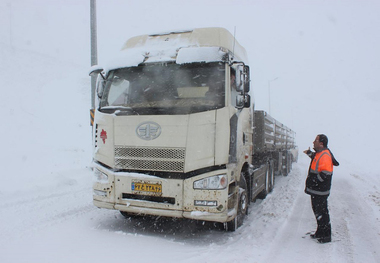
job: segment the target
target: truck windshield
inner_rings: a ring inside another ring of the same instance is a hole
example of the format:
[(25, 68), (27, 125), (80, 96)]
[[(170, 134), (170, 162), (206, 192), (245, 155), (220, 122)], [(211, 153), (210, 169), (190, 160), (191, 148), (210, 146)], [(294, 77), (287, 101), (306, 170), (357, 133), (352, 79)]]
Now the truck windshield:
[(205, 111), (212, 110), (224, 107), (225, 103), (225, 63), (214, 62), (216, 63), (196, 63), (180, 65), (176, 64), (154, 64), (135, 67), (118, 69), (110, 72), (105, 83), (99, 107), (100, 111), (108, 113), (118, 112), (127, 112), (141, 115), (156, 114), (186, 114)]

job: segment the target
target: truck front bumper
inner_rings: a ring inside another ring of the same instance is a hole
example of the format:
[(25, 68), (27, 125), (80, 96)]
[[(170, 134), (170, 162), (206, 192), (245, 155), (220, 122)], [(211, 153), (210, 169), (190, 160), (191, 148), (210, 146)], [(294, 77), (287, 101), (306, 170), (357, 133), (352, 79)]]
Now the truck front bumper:
[[(232, 220), (236, 215), (236, 209), (228, 209), (228, 188), (219, 190), (207, 190), (193, 189), (194, 181), (203, 178), (225, 173), (228, 171), (224, 170), (214, 171), (183, 180), (177, 179), (165, 179), (141, 174), (131, 173), (121, 173), (111, 171), (97, 164), (97, 169), (108, 176), (108, 181), (94, 183), (94, 192), (93, 201), (94, 205), (100, 208), (114, 209), (128, 213), (135, 214), (170, 217), (183, 218), (205, 221), (219, 222), (223, 223)], [(140, 182), (152, 184), (159, 184), (162, 188), (162, 194), (158, 196), (152, 195), (145, 196), (145, 193), (138, 192), (132, 188), (134, 182)]]
[(96, 206), (100, 208), (110, 209), (117, 210), (133, 214), (149, 215), (156, 216), (170, 217), (181, 218), (185, 218), (194, 220), (207, 221), (218, 222), (223, 223), (232, 220), (236, 215), (236, 210), (234, 209), (229, 210), (228, 213), (217, 213), (203, 212), (197, 211), (187, 212), (175, 210), (167, 210), (151, 208), (131, 206), (114, 204), (106, 202), (94, 200), (93, 203)]

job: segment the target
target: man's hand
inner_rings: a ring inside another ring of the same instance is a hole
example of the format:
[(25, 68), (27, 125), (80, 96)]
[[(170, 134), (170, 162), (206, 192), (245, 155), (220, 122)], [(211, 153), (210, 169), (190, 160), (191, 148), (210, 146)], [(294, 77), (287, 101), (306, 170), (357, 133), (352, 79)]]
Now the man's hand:
[(310, 148), (309, 146), (308, 150), (302, 151), (306, 154), (308, 154), (309, 150), (310, 152)]

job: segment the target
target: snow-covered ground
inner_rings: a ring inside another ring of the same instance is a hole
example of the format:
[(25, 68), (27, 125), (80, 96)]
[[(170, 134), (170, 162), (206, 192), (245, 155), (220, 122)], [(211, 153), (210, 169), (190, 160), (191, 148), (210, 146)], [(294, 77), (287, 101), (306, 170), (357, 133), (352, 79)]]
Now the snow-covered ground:
[[(91, 154), (90, 129), (88, 125), (89, 83), (84, 68), (58, 61), (50, 57), (1, 45), (1, 60), (8, 66), (1, 68), (2, 90), (3, 95), (1, 119), (3, 124), (1, 132), (3, 150), (2, 157), (0, 239), (0, 262), (102, 262), (106, 260), (127, 260), (133, 262), (340, 262), (380, 262), (380, 192), (378, 171), (353, 173), (347, 163), (336, 169), (330, 203), (333, 231), (333, 240), (331, 244), (320, 245), (308, 238), (306, 233), (315, 229), (315, 223), (308, 196), (303, 193), (304, 181), (308, 165), (308, 157), (302, 155), (289, 177), (277, 177), (275, 190), (264, 201), (258, 201), (250, 207), (250, 213), (243, 226), (234, 233), (225, 233), (212, 224), (201, 225), (195, 222), (180, 220), (126, 219), (117, 212), (97, 209), (92, 204), (92, 176), (90, 168)], [(27, 65), (22, 62), (26, 60), (34, 63)]]
[[(74, 14), (88, 8), (88, 1), (58, 1), (49, 3), (42, 1), (47, 5), (19, 13), (20, 3), (27, 5), (27, 1), (1, 1), (0, 22), (0, 88), (1, 92), (0, 131), (1, 144), (0, 163), (0, 259), (0, 263), (27, 262), (102, 262), (106, 261), (151, 262), (364, 262), (380, 262), (380, 173), (377, 167), (376, 156), (379, 145), (376, 134), (380, 127), (377, 120), (380, 109), (380, 88), (374, 77), (379, 71), (379, 32), (370, 28), (378, 29), (379, 19), (370, 12), (348, 27), (343, 27), (345, 14), (358, 18), (363, 9), (357, 8), (357, 13), (349, 13), (355, 9), (336, 8), (330, 12), (323, 13), (335, 28), (348, 29), (357, 52), (349, 53), (357, 63), (355, 69), (335, 67), (330, 77), (323, 67), (316, 68), (315, 84), (308, 88), (297, 80), (295, 64), (281, 68), (282, 59), (272, 65), (278, 70), (283, 68), (285, 87), (291, 90), (296, 86), (291, 102), (295, 104), (293, 119), (301, 150), (310, 146), (316, 134), (327, 131), (331, 141), (331, 148), (341, 164), (334, 172), (332, 192), (329, 202), (333, 231), (333, 243), (320, 245), (305, 235), (316, 228), (309, 198), (303, 191), (309, 158), (302, 154), (288, 177), (277, 177), (274, 191), (264, 200), (260, 200), (250, 206), (250, 212), (243, 226), (233, 233), (227, 233), (210, 223), (204, 224), (186, 220), (148, 219), (126, 219), (116, 211), (98, 209), (92, 205), (91, 130), (89, 123), (90, 93), (89, 64), (81, 58), (89, 58), (89, 49), (82, 50), (83, 42), (79, 36), (83, 29), (88, 31), (88, 17), (72, 17), (78, 24), (68, 30), (62, 21), (59, 25), (65, 35), (75, 36), (76, 40), (50, 36), (54, 31), (54, 24), (44, 27), (56, 49), (49, 50), (49, 45), (38, 47), (41, 31), (23, 30), (29, 41), (22, 39), (21, 26), (16, 24), (17, 16), (35, 15), (29, 21), (37, 29), (40, 22), (54, 22), (55, 15), (61, 19), (55, 5), (61, 10), (75, 5)], [(264, 108), (267, 93), (266, 84), (271, 77), (258, 74), (273, 69), (263, 56), (288, 44), (261, 40), (263, 53), (257, 51), (258, 44), (247, 45), (252, 39), (239, 35), (252, 58), (251, 65), (254, 89), (258, 90), (255, 104)], [(307, 15), (276, 8), (246, 5), (250, 8), (257, 8), (255, 15), (264, 18), (266, 14), (272, 20), (283, 11), (296, 16), (277, 18), (290, 27)], [(273, 116), (282, 118), (289, 101), (281, 102), (272, 97)], [(156, 30), (159, 26), (146, 22), (136, 27), (137, 34)], [(12, 10), (13, 30), (10, 35), (6, 26), (6, 10)], [(113, 10), (105, 8), (107, 2), (99, 1), (100, 22), (106, 24), (103, 14)], [(112, 42), (104, 25), (98, 33), (118, 48), (123, 44), (116, 41)], [(317, 85), (331, 96), (322, 102), (315, 92)], [(299, 33), (305, 46), (310, 30), (305, 24)], [(273, 23), (260, 23), (261, 31), (273, 32)], [(335, 50), (339, 55), (326, 63), (327, 68), (343, 57), (343, 51)], [(159, 13), (155, 3), (143, 10), (152, 14)], [(220, 3), (217, 14), (228, 7), (225, 0)], [(318, 103), (332, 108), (310, 109)], [(370, 7), (379, 7), (375, 2), (367, 1), (364, 5)], [(292, 53), (297, 63), (306, 55), (298, 50), (301, 54), (297, 57)], [(277, 87), (282, 77), (272, 84), (272, 95)], [(319, 43), (326, 46), (332, 40), (327, 37)], [(183, 22), (173, 27), (194, 27)], [(286, 87), (286, 81), (292, 76), (294, 83)], [(66, 44), (68, 51), (59, 46), (58, 41)], [(131, 4), (129, 8), (141, 10), (137, 4)], [(163, 18), (162, 23), (167, 29), (170, 23)], [(355, 34), (359, 34), (363, 42), (356, 42)], [(325, 55), (318, 49), (314, 58)], [(211, 7), (213, 1), (206, 1), (205, 7)], [(257, 30), (258, 24), (252, 23), (252, 30)], [(270, 44), (270, 49), (264, 49), (265, 42)], [(348, 61), (341, 61), (337, 64), (343, 66)], [(261, 80), (265, 90), (259, 90)], [(49, 15), (44, 14), (44, 7), (49, 11)], [(189, 17), (191, 12), (179, 15)], [(367, 58), (363, 55), (367, 52), (372, 55)], [(310, 116), (315, 117), (315, 122), (310, 121)], [(314, 63), (307, 55), (308, 63)]]

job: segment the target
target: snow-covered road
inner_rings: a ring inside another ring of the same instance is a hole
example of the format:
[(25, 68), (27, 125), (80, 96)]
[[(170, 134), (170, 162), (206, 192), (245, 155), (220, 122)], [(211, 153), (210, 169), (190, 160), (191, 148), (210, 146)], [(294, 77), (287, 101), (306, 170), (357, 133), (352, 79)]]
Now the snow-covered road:
[[(357, 186), (357, 180), (361, 180), (359, 176), (351, 179), (352, 175), (343, 173), (336, 167), (337, 172), (334, 176), (334, 183), (331, 197), (329, 199), (329, 206), (333, 232), (333, 240), (332, 244), (318, 245), (311, 241), (307, 232), (311, 232), (315, 230), (315, 223), (312, 219), (312, 214), (310, 200), (304, 196), (302, 183), (293, 204), (292, 211), (288, 219), (279, 231), (274, 241), (275, 245), (271, 247), (269, 255), (263, 262), (282, 262), (289, 255), (296, 262), (380, 262), (380, 243), (379, 220), (378, 213), (376, 214), (371, 207), (371, 199), (365, 200), (363, 193), (367, 192), (362, 188)], [(300, 236), (304, 239), (300, 241)]]
[[(250, 206), (249, 214), (243, 226), (233, 233), (222, 231), (212, 223), (201, 224), (187, 220), (139, 218), (126, 219), (117, 211), (98, 209), (92, 204), (91, 131), (89, 124), (90, 95), (88, 69), (90, 52), (86, 41), (89, 28), (88, 3), (79, 1), (3, 1), (0, 18), (3, 26), (0, 30), (1, 128), (0, 223), (0, 263), (35, 263), (158, 262), (202, 263), (207, 262), (258, 262), (262, 263), (331, 262), (380, 263), (380, 174), (377, 167), (378, 123), (377, 116), (380, 111), (380, 96), (378, 82), (379, 62), (378, 55), (379, 30), (373, 30), (379, 23), (375, 0), (372, 4), (320, 3), (308, 6), (283, 4), (265, 1), (268, 7), (242, 5), (246, 10), (237, 31), (252, 59), (251, 66), (254, 91), (258, 110), (267, 104), (268, 80), (278, 76), (280, 80), (273, 83), (272, 104), (275, 118), (292, 117), (300, 151), (307, 148), (321, 128), (330, 137), (332, 150), (342, 165), (334, 170), (332, 192), (329, 201), (333, 232), (333, 242), (319, 245), (305, 234), (315, 229), (316, 225), (309, 198), (303, 191), (309, 159), (301, 155), (288, 177), (277, 177), (274, 191), (264, 200), (259, 200)], [(137, 1), (133, 6), (128, 2), (120, 9), (121, 2), (103, 1), (99, 47), (104, 51), (110, 49), (116, 51), (130, 33), (151, 33), (164, 25), (187, 28), (212, 23), (218, 26), (228, 26), (233, 29), (232, 21), (224, 17), (236, 8), (235, 1), (230, 1), (232, 6), (206, 1), (214, 14), (188, 0), (185, 8), (167, 7), (167, 16), (162, 16), (162, 2), (150, 1), (152, 9), (147, 9), (146, 1)], [(322, 109), (314, 109), (317, 89), (325, 95)], [(130, 25), (131, 21), (136, 22), (121, 34), (120, 25)], [(138, 10), (145, 10), (143, 22)], [(310, 121), (310, 115), (319, 117)]]
[(333, 191), (329, 200), (333, 229), (333, 243), (320, 245), (309, 238), (305, 233), (314, 230), (315, 224), (308, 196), (303, 193), (303, 184), (308, 160), (302, 157), (300, 163), (294, 165), (292, 173), (287, 177), (276, 177), (276, 189), (264, 200), (259, 200), (250, 206), (250, 212), (243, 226), (233, 233), (227, 233), (219, 229), (217, 225), (184, 220), (141, 218), (126, 219), (116, 211), (97, 209), (92, 205), (91, 194), (91, 170), (86, 168), (75, 171), (80, 178), (74, 182), (69, 180), (57, 190), (52, 191), (48, 188), (2, 197), (0, 228), (0, 262), (101, 262), (105, 260), (127, 260), (131, 262), (312, 262), (380, 262), (380, 256), (377, 250), (380, 246), (379, 212), (378, 208), (379, 194), (377, 187), (373, 187), (372, 192), (364, 194), (369, 185), (361, 176), (346, 174), (338, 169), (334, 176)]

